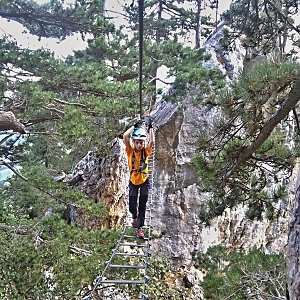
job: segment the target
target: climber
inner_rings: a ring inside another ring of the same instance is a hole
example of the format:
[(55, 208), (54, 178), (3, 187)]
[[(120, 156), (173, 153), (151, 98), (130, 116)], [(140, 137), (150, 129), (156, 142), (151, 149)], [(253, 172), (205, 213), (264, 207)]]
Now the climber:
[[(123, 135), (123, 140), (125, 144), (130, 174), (129, 189), (129, 210), (132, 215), (132, 225), (136, 230), (136, 236), (141, 239), (144, 239), (144, 234), (142, 228), (144, 226), (146, 207), (150, 185), (148, 174), (148, 158), (152, 153), (152, 147), (154, 143), (154, 134), (152, 124), (151, 116), (145, 116), (145, 124), (147, 127), (149, 136), (149, 140), (146, 145), (147, 134), (142, 121), (138, 121), (135, 125), (130, 127)], [(140, 192), (140, 196), (138, 198), (138, 192)]]

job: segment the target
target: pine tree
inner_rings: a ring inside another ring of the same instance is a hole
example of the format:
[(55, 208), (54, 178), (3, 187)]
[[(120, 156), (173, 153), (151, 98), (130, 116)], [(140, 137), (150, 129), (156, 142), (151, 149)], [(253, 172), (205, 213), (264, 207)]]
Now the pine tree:
[[(90, 37), (87, 51), (79, 51), (65, 60), (56, 59), (53, 53), (43, 49), (35, 50), (24, 49), (8, 37), (2, 38), (0, 48), (0, 58), (1, 106), (4, 112), (12, 112), (26, 131), (25, 137), (8, 132), (12, 137), (7, 136), (1, 139), (2, 165), (11, 168), (16, 175), (0, 191), (0, 234), (2, 255), (0, 261), (2, 273), (0, 287), (0, 298), (18, 299), (25, 298), (42, 299), (57, 297), (68, 299), (82, 295), (97, 276), (98, 266), (104, 263), (101, 257), (106, 258), (117, 236), (114, 230), (98, 229), (106, 223), (107, 214), (103, 205), (94, 204), (95, 200), (68, 185), (56, 181), (54, 176), (61, 172), (69, 173), (76, 162), (90, 149), (105, 157), (109, 150), (107, 146), (123, 127), (118, 123), (123, 117), (134, 113), (137, 87), (136, 82), (115, 79), (127, 74), (121, 67), (108, 63), (115, 61), (115, 50), (119, 54), (127, 49), (117, 43), (124, 37), (115, 30), (114, 25), (104, 20), (103, 7), (99, 1), (77, 1), (74, 6), (64, 6), (62, 1), (53, 1), (45, 5), (38, 5), (33, 1), (1, 1), (0, 16), (19, 22), (31, 33), (41, 37), (54, 37), (61, 40), (74, 33), (80, 32), (84, 38)], [(84, 223), (75, 224), (64, 215), (73, 208), (85, 219)], [(12, 129), (24, 133), (3, 123), (1, 129)], [(109, 46), (108, 42), (110, 38), (114, 40)]]
[[(204, 209), (202, 217), (207, 223), (211, 217), (221, 215), (225, 209), (234, 207), (240, 203), (249, 206), (248, 215), (250, 219), (263, 217), (266, 212), (268, 217), (272, 219), (279, 213), (276, 208), (277, 199), (284, 201), (286, 193), (285, 184), (289, 179), (298, 154), (297, 137), (297, 131), (286, 135), (286, 126), (294, 122), (291, 113), (298, 103), (299, 81), (298, 73), (300, 65), (294, 62), (283, 62), (278, 63), (271, 60), (263, 63), (244, 75), (219, 97), (216, 103), (222, 110), (222, 115), (215, 123), (215, 127), (209, 132), (203, 132), (203, 137), (199, 142), (199, 151), (195, 158), (195, 164), (203, 181), (203, 188), (212, 192), (215, 199), (208, 203), (209, 208)], [(272, 190), (267, 188), (272, 182), (274, 186)], [(289, 146), (292, 140), (295, 147)]]
[[(134, 118), (138, 110), (138, 73), (137, 20), (131, 19), (132, 31), (128, 33), (107, 20), (103, 14), (105, 2), (93, 1), (76, 1), (73, 6), (65, 6), (62, 1), (53, 1), (41, 6), (32, 1), (13, 1), (1, 1), (0, 16), (21, 23), (30, 33), (41, 37), (54, 37), (62, 40), (73, 33), (80, 33), (88, 42), (87, 49), (76, 52), (64, 60), (55, 58), (54, 54), (44, 49), (34, 50), (24, 49), (7, 37), (1, 39), (0, 56), (2, 109), (14, 113), (27, 132), (21, 143), (14, 142), (7, 148), (3, 139), (1, 154), (9, 160), (9, 164), (16, 174), (1, 191), (1, 210), (0, 229), (2, 250), (5, 254), (0, 262), (4, 274), (0, 287), (0, 295), (12, 299), (28, 297), (40, 299), (51, 289), (51, 297), (64, 297), (69, 300), (79, 291), (83, 294), (96, 276), (97, 268), (90, 270), (89, 266), (103, 265), (97, 254), (107, 252), (116, 236), (116, 231), (102, 230), (88, 231), (86, 227), (64, 217), (65, 212), (74, 209), (85, 218), (86, 224), (94, 224), (97, 218), (99, 224), (104, 224), (106, 217), (105, 208), (100, 205), (93, 205), (93, 200), (83, 193), (55, 180), (53, 176), (61, 172), (69, 173), (73, 165), (90, 149), (105, 157), (109, 150), (107, 145), (123, 129), (119, 121), (125, 117)], [(177, 40), (178, 34), (187, 33), (192, 24), (190, 14), (168, 1), (168, 6), (174, 15), (169, 22), (161, 16), (158, 24), (152, 14), (149, 19), (145, 18), (145, 43), (146, 47), (144, 77), (145, 91), (151, 85), (152, 75), (158, 66), (153, 58), (161, 59), (178, 78), (174, 86), (172, 96), (179, 92), (183, 95), (189, 84), (201, 83), (211, 87), (201, 75), (221, 77), (214, 71), (205, 71), (199, 62), (209, 58), (202, 49), (193, 49), (185, 46)], [(167, 24), (167, 36), (162, 29)], [(175, 32), (179, 23), (180, 32)], [(26, 265), (26, 274), (22, 273)], [(100, 249), (101, 244), (107, 245)]]
[[(145, 95), (149, 102), (144, 104), (150, 107), (154, 104), (156, 99), (157, 83), (161, 79), (157, 72), (159, 67), (164, 66), (169, 68), (169, 77), (175, 76), (175, 82), (169, 92), (169, 98), (173, 101), (179, 101), (180, 97), (186, 93), (188, 85), (194, 85), (202, 86), (203, 93), (206, 93), (210, 85), (206, 85), (208, 78), (212, 79), (212, 86), (217, 85), (214, 80), (220, 83), (222, 75), (215, 70), (210, 73), (202, 67), (202, 63), (210, 57), (204, 50), (199, 47), (199, 41), (189, 47), (189, 43), (194, 35), (199, 39), (202, 34), (205, 38), (211, 31), (211, 25), (209, 17), (201, 16), (201, 6), (198, 1), (164, 1), (158, 0), (156, 1), (145, 2), (144, 27), (144, 44), (145, 54), (143, 78), (145, 82), (151, 83), (145, 87)], [(133, 32), (139, 32), (136, 21), (138, 17), (138, 4), (124, 7), (128, 15), (128, 21)], [(208, 26), (201, 32), (200, 23)], [(137, 46), (138, 37), (134, 36), (133, 41)]]

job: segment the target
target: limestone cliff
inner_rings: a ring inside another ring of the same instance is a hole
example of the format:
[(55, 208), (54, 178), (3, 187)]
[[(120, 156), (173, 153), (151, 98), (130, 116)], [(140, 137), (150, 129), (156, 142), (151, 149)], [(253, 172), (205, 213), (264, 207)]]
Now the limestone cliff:
[(300, 205), (300, 171), (299, 169), (297, 180), (295, 187), (295, 202), (293, 208), (292, 213), (289, 224), (289, 232), (287, 250), (287, 257), (286, 261), (287, 267), (287, 278), (289, 290), (289, 296), (291, 300), (295, 300), (300, 299), (300, 272), (299, 267), (300, 245), (299, 241), (300, 231), (300, 211), (299, 213)]
[[(269, 251), (283, 251), (286, 243), (289, 216), (286, 208), (272, 224), (266, 221), (258, 222), (250, 222), (245, 219), (243, 207), (239, 207), (232, 211), (228, 210), (219, 218), (215, 220), (210, 228), (204, 228), (200, 223), (198, 217), (200, 204), (208, 199), (209, 195), (201, 193), (198, 183), (198, 177), (191, 163), (193, 155), (197, 151), (196, 144), (199, 128), (209, 128), (211, 121), (215, 116), (213, 112), (193, 104), (193, 93), (186, 97), (184, 105), (179, 105), (162, 101), (158, 102), (151, 114), (154, 120), (156, 131), (156, 146), (152, 210), (153, 214), (153, 230), (156, 237), (153, 242), (152, 249), (155, 253), (168, 257), (176, 266), (185, 268), (186, 278), (193, 277), (191, 285), (193, 285), (192, 294), (191, 299), (199, 299), (198, 289), (202, 274), (193, 268), (193, 258), (212, 245), (220, 243), (234, 248), (255, 246), (262, 247)], [(122, 140), (117, 139), (114, 143), (113, 154), (110, 158), (93, 158), (89, 164), (83, 163), (84, 180), (80, 182), (79, 186), (95, 196), (98, 201), (106, 204), (111, 218), (110, 222), (111, 226), (120, 226), (125, 217), (127, 206), (127, 186), (128, 178), (127, 165)], [(219, 67), (230, 81), (243, 69), (244, 58), (246, 54), (239, 40), (230, 48), (222, 47), (220, 41), (223, 37), (222, 32), (230, 29), (222, 27), (214, 33), (206, 43), (207, 49), (212, 55), (211, 61), (205, 63), (207, 67)], [(289, 200), (293, 200), (293, 192)], [(74, 173), (78, 172), (78, 167)]]

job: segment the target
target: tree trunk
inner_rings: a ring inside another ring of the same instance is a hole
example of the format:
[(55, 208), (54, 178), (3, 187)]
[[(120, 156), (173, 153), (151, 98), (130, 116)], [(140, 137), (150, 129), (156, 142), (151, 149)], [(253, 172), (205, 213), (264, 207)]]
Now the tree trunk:
[(216, 5), (215, 10), (216, 8), (215, 15), (215, 27), (217, 31), (218, 23), (218, 14), (219, 6), (219, 2), (220, 1), (216, 0)]
[(224, 184), (228, 180), (231, 175), (238, 170), (243, 163), (248, 160), (251, 156), (267, 139), (273, 131), (276, 126), (288, 115), (290, 111), (292, 111), (300, 99), (300, 76), (296, 81), (288, 97), (276, 114), (267, 121), (262, 129), (254, 141), (247, 147), (240, 152), (238, 157), (231, 167), (230, 165), (228, 172), (224, 177)]
[(197, 49), (201, 47), (201, 18), (202, 0), (197, 0), (197, 11), (196, 18), (195, 41), (196, 45), (195, 46)]
[(106, 4), (106, 0), (102, 0), (102, 16), (105, 17), (105, 10)]

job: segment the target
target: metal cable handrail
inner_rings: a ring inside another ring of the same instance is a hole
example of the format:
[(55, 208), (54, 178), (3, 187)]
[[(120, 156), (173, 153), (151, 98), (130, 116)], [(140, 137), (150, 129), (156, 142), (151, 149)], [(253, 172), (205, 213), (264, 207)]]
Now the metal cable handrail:
[[(149, 169), (151, 173), (149, 175), (150, 185), (151, 191), (149, 194), (149, 199), (148, 197), (149, 204), (148, 202), (149, 212), (149, 216), (148, 225), (149, 223), (148, 230), (148, 236), (150, 240), (151, 238), (151, 233), (152, 225), (151, 227), (152, 221), (151, 223), (152, 217), (152, 212), (153, 192), (153, 188), (154, 178), (153, 176), (155, 168), (155, 143), (152, 148), (153, 151), (151, 156), (149, 159), (151, 163), (151, 167), (149, 162)], [(140, 299), (142, 300), (146, 300), (149, 298), (148, 297), (145, 292), (146, 292), (146, 284), (144, 284), (142, 294)], [(145, 274), (143, 275), (147, 276), (147, 268), (145, 270)], [(150, 251), (150, 245), (148, 242), (149, 248)]]

